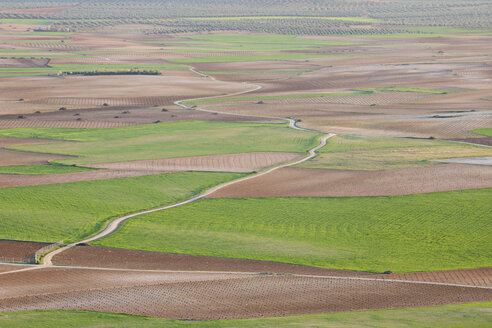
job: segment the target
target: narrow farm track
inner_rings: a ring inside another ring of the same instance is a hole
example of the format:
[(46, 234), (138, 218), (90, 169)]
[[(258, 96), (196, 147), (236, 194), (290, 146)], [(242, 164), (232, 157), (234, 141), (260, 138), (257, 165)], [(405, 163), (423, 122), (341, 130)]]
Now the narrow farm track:
[[(299, 164), (315, 157), (318, 150), (326, 145), (327, 140), (336, 134), (327, 134), (320, 138), (318, 145), (308, 151), (307, 155), (301, 159), (272, 167), (264, 171), (242, 178), (238, 179), (219, 185), (204, 192), (190, 199), (174, 204), (149, 210), (138, 212), (115, 219), (108, 224), (104, 230), (89, 238), (67, 245), (47, 254), (43, 258), (43, 265), (39, 267), (46, 267), (54, 265), (52, 261), (55, 256), (75, 246), (80, 243), (88, 243), (105, 237), (113, 233), (120, 227), (122, 223), (129, 219), (146, 214), (165, 210), (177, 207), (191, 203), (203, 198), (221, 189), (239, 182), (248, 180), (263, 176), (281, 168), (287, 167)], [(262, 86), (253, 84), (253, 88), (248, 90), (225, 95), (190, 99), (186, 99), (188, 100), (213, 99), (239, 95), (259, 90)], [(309, 131), (318, 132), (298, 127), (295, 120), (288, 118), (280, 118), (288, 121), (290, 128), (302, 131)], [(175, 104), (186, 109), (193, 109), (181, 103), (186, 100), (175, 101)], [(215, 78), (201, 74), (190, 67), (191, 71), (205, 78), (209, 78), (215, 81)]]

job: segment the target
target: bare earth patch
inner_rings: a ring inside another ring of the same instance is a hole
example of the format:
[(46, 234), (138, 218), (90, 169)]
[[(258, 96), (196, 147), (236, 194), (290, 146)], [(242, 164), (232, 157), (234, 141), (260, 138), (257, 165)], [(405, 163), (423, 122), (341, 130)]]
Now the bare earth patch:
[(0, 148), (0, 166), (23, 165), (48, 164), (50, 160), (54, 160), (58, 159), (69, 158), (70, 156), (51, 154), (38, 153), (22, 151), (4, 149)]
[(492, 187), (492, 167), (454, 164), (434, 165), (422, 167), (383, 171), (365, 171), (287, 168), (280, 169), (258, 178), (240, 182), (224, 188), (206, 197), (209, 198), (271, 197), (333, 197), (402, 195), (456, 190), (486, 188)]
[(0, 240), (0, 258), (5, 257), (26, 257), (34, 253), (41, 248), (49, 244), (46, 243), (20, 241), (4, 240)]
[(83, 181), (101, 180), (148, 175), (166, 173), (166, 172), (154, 170), (155, 171), (148, 171), (142, 170), (138, 171), (132, 170), (94, 170), (96, 171), (77, 172), (73, 173), (55, 174), (34, 175), (16, 174), (0, 174), (0, 188), (28, 186), (74, 182)]
[(257, 170), (277, 164), (291, 161), (302, 155), (298, 153), (272, 152), (255, 152), (251, 153), (228, 154), (220, 155), (202, 156), (178, 158), (136, 161), (89, 165), (90, 167), (111, 169), (115, 170), (160, 171), (211, 171), (234, 172), (249, 172)]
[(104, 270), (50, 268), (0, 275), (0, 312), (42, 309), (79, 309), (181, 319), (215, 319), (291, 315), (298, 314), (364, 310), (436, 305), (478, 301), (489, 301), (492, 297), (492, 290), (466, 287), (446, 286), (375, 280), (363, 280), (359, 278), (344, 277), (340, 278), (279, 275), (207, 273), (137, 272)]
[(204, 256), (177, 254), (100, 247), (77, 246), (58, 255), (53, 259), (56, 265), (97, 267), (129, 269), (160, 270), (205, 271), (283, 273), (334, 276), (367, 276), (371, 273), (343, 270), (336, 270), (274, 262)]

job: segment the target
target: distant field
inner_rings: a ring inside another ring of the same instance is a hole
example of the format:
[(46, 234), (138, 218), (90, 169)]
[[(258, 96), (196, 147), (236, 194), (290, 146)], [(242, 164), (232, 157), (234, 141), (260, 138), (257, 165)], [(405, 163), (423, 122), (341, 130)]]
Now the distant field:
[(276, 96), (264, 96), (250, 97), (228, 98), (215, 98), (194, 100), (184, 101), (181, 103), (190, 104), (210, 103), (219, 102), (243, 101), (254, 100), (263, 100), (280, 99), (303, 98), (314, 98), (331, 97), (352, 96), (360, 94), (360, 95), (365, 94), (369, 94), (373, 92), (369, 91), (363, 91), (358, 93), (330, 93), (308, 94), (295, 94)]
[(347, 57), (353, 55), (325, 55), (321, 54), (317, 55), (305, 54), (279, 54), (277, 55), (256, 55), (234, 56), (202, 56), (194, 57), (183, 59), (167, 59), (167, 61), (177, 63), (206, 63), (229, 62), (239, 62), (260, 61), (283, 60), (303, 59), (314, 58), (337, 57)]
[(487, 136), (492, 136), (492, 128), (483, 128), (485, 129), (480, 129), (472, 130), (471, 132)]
[(464, 327), (475, 328), (486, 327), (491, 323), (490, 310), (492, 302), (483, 302), (441, 306), (387, 310), (352, 312), (308, 315), (271, 318), (200, 321), (173, 320), (100, 312), (59, 310), (49, 311), (35, 311), (0, 313), (0, 321), (5, 328), (18, 328), (22, 327), (41, 328), (76, 326), (82, 328), (96, 327), (100, 328), (119, 327), (146, 327), (191, 328), (200, 327), (204, 328), (219, 327), (255, 328), (290, 327), (359, 328), (363, 322), (364, 326), (404, 328), (413, 327), (446, 328), (459, 328)]
[(365, 88), (357, 89), (355, 90), (366, 91), (386, 91), (407, 92), (426, 93), (437, 94), (441, 94), (454, 93), (452, 92), (443, 90), (433, 89), (418, 88), (402, 87), (380, 87), (376, 88)]
[(67, 158), (57, 162), (64, 164), (87, 164), (180, 157), (234, 153), (270, 151), (295, 152), (303, 152), (314, 146), (317, 142), (318, 133), (294, 130), (281, 124), (232, 123), (200, 121), (186, 121), (119, 128), (95, 129), (55, 128), (28, 128), (0, 130), (0, 136), (35, 138), (80, 141), (76, 143), (57, 143), (38, 145), (27, 145), (11, 147), (17, 149), (40, 152), (73, 155), (80, 158)]
[(352, 136), (336, 136), (329, 139), (327, 145), (320, 150), (320, 155), (309, 161), (299, 165), (299, 167), (314, 168), (339, 169), (362, 170), (381, 170), (413, 167), (434, 164), (428, 160), (462, 157), (469, 157), (492, 156), (492, 149), (480, 146), (469, 145), (448, 141), (425, 139), (387, 138), (367, 138)]
[(232, 16), (228, 17), (197, 17), (183, 18), (183, 20), (199, 21), (204, 20), (212, 20), (225, 21), (232, 20), (230, 21), (241, 20), (252, 20), (275, 19), (279, 20), (288, 19), (300, 19), (323, 20), (344, 21), (349, 22), (372, 23), (378, 23), (378, 20), (370, 18), (364, 17), (327, 17), (305, 16)]
[(33, 25), (48, 25), (52, 23), (52, 21), (45, 19), (0, 19), (0, 24), (14, 24)]
[(0, 173), (15, 174), (56, 174), (69, 173), (89, 171), (94, 169), (81, 167), (63, 165), (57, 164), (46, 164), (44, 165), (27, 165), (5, 166), (0, 166)]
[(189, 254), (264, 260), (339, 269), (381, 272), (387, 270), (403, 272), (482, 267), (492, 265), (489, 238), (492, 188), (464, 191), (384, 197), (334, 198), (257, 198), (235, 199), (206, 199), (185, 206), (143, 216), (127, 222), (118, 232), (93, 243), (101, 246)]
[(2, 205), (0, 209), (0, 239), (8, 239), (51, 242), (62, 240), (66, 242), (79, 240), (92, 234), (101, 229), (110, 218), (130, 213), (174, 203), (188, 198), (210, 187), (241, 176), (237, 174), (188, 172), (127, 178), (26, 187), (8, 188), (0, 189), (0, 197)]

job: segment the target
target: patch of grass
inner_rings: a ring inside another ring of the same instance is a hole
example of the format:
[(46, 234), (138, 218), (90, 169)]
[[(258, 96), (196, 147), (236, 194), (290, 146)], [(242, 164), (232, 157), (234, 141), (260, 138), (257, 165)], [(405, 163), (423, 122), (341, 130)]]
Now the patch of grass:
[(146, 70), (179, 70), (188, 69), (188, 67), (183, 65), (169, 64), (156, 65), (148, 64), (137, 65), (125, 64), (55, 64), (48, 67), (20, 67), (0, 68), (0, 74), (23, 75), (39, 75), (56, 74), (60, 72), (96, 71), (118, 71), (135, 69)]
[(355, 95), (370, 94), (373, 92), (371, 91), (362, 91), (357, 93), (330, 93), (308, 94), (295, 94), (275, 96), (268, 96), (248, 97), (226, 98), (214, 98), (195, 100), (184, 101), (181, 103), (188, 104), (212, 103), (221, 102), (241, 101), (256, 100), (264, 100), (279, 99), (302, 98), (311, 98), (334, 97), (351, 96)]
[(0, 189), (1, 204), (0, 209), (0, 239), (8, 239), (50, 242), (62, 240), (66, 242), (80, 240), (99, 231), (110, 218), (178, 202), (189, 198), (204, 190), (221, 183), (242, 176), (238, 174), (219, 173), (187, 172), (105, 180), (23, 187), (7, 188)]
[(232, 56), (201, 56), (188, 58), (176, 59), (167, 59), (167, 61), (177, 63), (205, 63), (228, 62), (238, 62), (261, 61), (271, 61), (284, 60), (305, 59), (314, 58), (337, 57), (344, 57), (355, 56), (353, 55), (326, 55), (318, 54), (320, 55), (302, 54), (273, 54), (271, 55), (254, 55)]
[(425, 93), (440, 94), (444, 94), (453, 93), (455, 92), (436, 89), (417, 88), (403, 87), (379, 87), (377, 88), (364, 88), (356, 89), (354, 90), (367, 91), (391, 91), (406, 92)]
[(52, 21), (44, 19), (0, 19), (0, 24), (6, 24), (13, 25), (17, 24), (28, 25), (49, 25), (53, 22)]
[(93, 328), (139, 327), (144, 328), (160, 327), (173, 328), (204, 328), (221, 327), (254, 328), (289, 327), (358, 328), (362, 325), (368, 327), (404, 328), (413, 327), (444, 328), (479, 328), (489, 326), (491, 322), (490, 311), (492, 302), (481, 302), (440, 306), (384, 310), (352, 312), (321, 314), (266, 318), (199, 321), (174, 320), (101, 312), (65, 310), (11, 312), (5, 313), (0, 313), (0, 324), (5, 328), (22, 328), (26, 327), (37, 328), (66, 327)]
[(319, 155), (313, 159), (297, 166), (300, 167), (315, 168), (359, 170), (381, 170), (405, 168), (436, 164), (429, 160), (462, 157), (481, 157), (492, 156), (492, 149), (485, 147), (465, 144), (449, 141), (426, 139), (386, 138), (343, 136), (338, 135), (329, 139), (326, 146), (321, 149)]
[(482, 128), (484, 129), (479, 129), (471, 130), (471, 132), (478, 134), (484, 135), (487, 136), (491, 136), (492, 138), (492, 128)]
[(6, 166), (0, 167), (0, 173), (13, 174), (26, 174), (30, 175), (51, 174), (55, 174), (70, 173), (90, 171), (95, 169), (90, 168), (74, 166), (70, 165), (66, 165), (51, 163), (52, 164), (36, 165), (28, 165), (10, 166)]
[(439, 270), (492, 266), (492, 251), (490, 247), (490, 238), (492, 203), (492, 189), (482, 189), (425, 194), (385, 197), (303, 198), (206, 199), (161, 213), (149, 214), (123, 224), (121, 229), (106, 238), (94, 242), (94, 245), (132, 249), (272, 261), (329, 268), (381, 272), (388, 270), (399, 272)]
[(59, 159), (55, 162), (70, 165), (75, 164), (80, 165), (92, 163), (103, 163), (138, 160), (235, 153), (265, 151), (303, 152), (317, 144), (318, 133), (294, 130), (289, 128), (284, 124), (235, 123), (200, 121), (184, 121), (180, 122), (164, 123), (118, 128), (86, 129), (64, 128), (25, 128), (0, 130), (0, 136), (49, 139), (80, 141), (75, 143), (57, 143), (37, 145), (26, 145), (11, 147), (13, 149), (78, 156), (78, 158)]

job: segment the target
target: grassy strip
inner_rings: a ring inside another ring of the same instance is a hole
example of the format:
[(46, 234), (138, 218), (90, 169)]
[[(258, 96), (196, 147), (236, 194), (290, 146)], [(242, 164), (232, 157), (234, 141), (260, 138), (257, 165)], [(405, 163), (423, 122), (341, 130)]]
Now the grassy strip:
[(160, 65), (150, 65), (144, 64), (140, 65), (120, 64), (56, 64), (49, 67), (40, 67), (26, 68), (22, 67), (0, 68), (0, 74), (21, 75), (19, 74), (28, 75), (33, 73), (39, 75), (53, 74), (61, 72), (96, 71), (117, 71), (137, 69), (144, 70), (184, 70), (189, 68), (183, 65), (164, 64)]
[(436, 89), (417, 88), (405, 87), (399, 87), (393, 86), (395, 87), (389, 87), (367, 88), (359, 88), (354, 90), (367, 91), (388, 91), (407, 92), (424, 93), (439, 94), (443, 94), (454, 93), (454, 92)]
[(298, 54), (278, 54), (276, 55), (255, 55), (233, 56), (207, 56), (178, 59), (167, 59), (167, 61), (175, 63), (206, 63), (229, 62), (238, 62), (261, 61), (270, 61), (285, 60), (304, 59), (315, 58), (338, 57), (348, 57), (354, 55), (320, 55)]
[(273, 261), (330, 268), (380, 272), (387, 270), (398, 272), (441, 270), (491, 266), (492, 262), (489, 231), (492, 227), (490, 220), (492, 189), (461, 191), (386, 197), (300, 198), (206, 199), (161, 213), (153, 213), (125, 223), (120, 231), (93, 243), (101, 246), (189, 254)]
[(318, 133), (294, 130), (289, 128), (284, 124), (235, 123), (200, 121), (185, 121), (179, 122), (164, 123), (117, 128), (86, 129), (64, 128), (25, 128), (0, 130), (1, 136), (81, 141), (76, 143), (60, 143), (14, 146), (13, 149), (71, 155), (80, 157), (63, 159), (55, 162), (70, 165), (75, 164), (102, 163), (207, 155), (263, 151), (274, 151), (303, 152), (313, 147), (317, 142)]
[(266, 96), (250, 97), (228, 98), (214, 98), (195, 100), (184, 101), (181, 103), (188, 104), (212, 103), (221, 102), (241, 101), (256, 100), (262, 100), (281, 99), (304, 98), (310, 98), (333, 97), (351, 96), (355, 95), (370, 94), (373, 92), (371, 91), (362, 91), (357, 93), (331, 93), (309, 94), (297, 94), (274, 96)]
[(6, 166), (0, 167), (0, 173), (9, 174), (25, 174), (30, 175), (53, 174), (71, 173), (80, 172), (91, 171), (96, 169), (82, 167), (65, 165), (52, 163), (53, 164), (35, 165), (28, 165), (10, 166)]
[(354, 136), (342, 136), (338, 135), (329, 139), (326, 146), (321, 149), (319, 156), (307, 162), (300, 164), (299, 167), (314, 168), (359, 170), (381, 170), (405, 168), (436, 164), (435, 162), (429, 162), (429, 160), (462, 157), (481, 157), (492, 156), (492, 149), (485, 147), (465, 144), (449, 141), (425, 139), (358, 137)]
[(28, 25), (49, 25), (54, 22), (44, 19), (0, 19), (0, 24), (9, 24), (13, 25), (17, 24)]
[(484, 135), (487, 136), (491, 136), (492, 138), (492, 128), (482, 128), (484, 129), (479, 129), (471, 130), (471, 132), (478, 134)]
[(221, 328), (232, 327), (241, 328), (300, 327), (343, 328), (378, 327), (406, 328), (413, 327), (444, 328), (476, 328), (489, 326), (491, 321), (490, 314), (491, 302), (482, 302), (440, 306), (413, 308), (337, 313), (293, 316), (270, 318), (199, 321), (175, 320), (111, 313), (67, 310), (31, 311), (0, 313), (0, 322), (4, 328), (20, 328), (28, 327), (35, 328), (70, 327), (88, 328), (95, 327), (101, 328), (126, 327), (155, 328), (159, 327), (176, 328)]
[(106, 180), (22, 187), (0, 189), (0, 197), (2, 205), (0, 209), (0, 239), (8, 239), (51, 242), (62, 240), (66, 242), (79, 240), (93, 234), (101, 229), (110, 218), (178, 202), (189, 198), (204, 190), (221, 183), (242, 176), (238, 174), (186, 172)]

